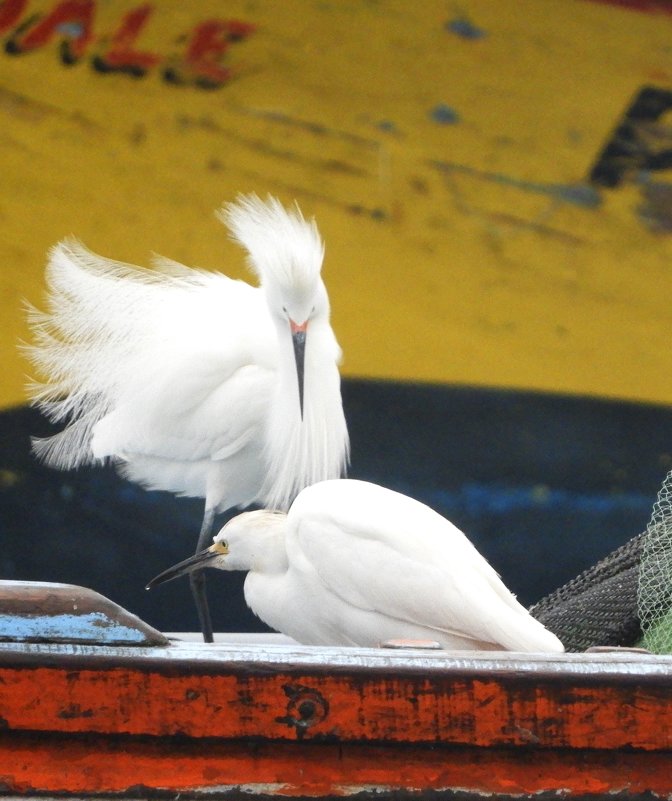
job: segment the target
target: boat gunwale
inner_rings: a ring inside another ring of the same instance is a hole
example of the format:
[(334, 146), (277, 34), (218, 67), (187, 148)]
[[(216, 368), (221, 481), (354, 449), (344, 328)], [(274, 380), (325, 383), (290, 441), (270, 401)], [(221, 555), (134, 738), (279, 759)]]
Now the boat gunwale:
[(132, 646), (44, 643), (0, 642), (0, 667), (44, 667), (85, 670), (128, 669), (141, 672), (176, 673), (188, 671), (194, 675), (219, 675), (243, 671), (248, 674), (283, 673), (302, 675), (366, 675), (376, 679), (391, 675), (409, 677), (420, 673), (424, 677), (443, 677), (495, 678), (514, 676), (519, 680), (526, 678), (539, 682), (580, 680), (581, 685), (587, 682), (628, 684), (659, 683), (662, 678), (672, 685), (672, 656), (651, 654), (621, 649), (599, 653), (531, 654), (508, 652), (427, 651), (321, 647), (317, 646), (230, 643), (222, 642), (213, 644), (180, 642), (173, 640), (166, 646)]

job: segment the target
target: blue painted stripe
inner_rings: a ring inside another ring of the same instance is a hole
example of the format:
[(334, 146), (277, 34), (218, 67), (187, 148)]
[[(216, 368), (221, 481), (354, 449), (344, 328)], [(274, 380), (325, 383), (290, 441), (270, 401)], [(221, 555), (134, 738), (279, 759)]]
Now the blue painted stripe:
[(0, 638), (23, 641), (39, 639), (70, 642), (107, 643), (141, 643), (145, 641), (145, 635), (139, 631), (118, 623), (99, 611), (81, 615), (67, 614), (25, 617), (0, 613)]
[(599, 515), (625, 511), (649, 515), (656, 497), (643, 493), (630, 492), (600, 493), (584, 493), (563, 489), (556, 489), (543, 485), (511, 486), (480, 483), (468, 483), (456, 490), (429, 490), (419, 491), (417, 487), (399, 486), (394, 488), (410, 494), (431, 506), (445, 510), (459, 510), (472, 515), (495, 514), (505, 515), (517, 511), (534, 510), (576, 512)]

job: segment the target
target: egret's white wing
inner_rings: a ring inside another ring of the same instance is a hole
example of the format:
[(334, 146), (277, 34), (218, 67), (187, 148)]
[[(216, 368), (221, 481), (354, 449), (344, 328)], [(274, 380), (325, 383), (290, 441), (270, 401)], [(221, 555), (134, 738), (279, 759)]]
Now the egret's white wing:
[(55, 466), (70, 467), (104, 455), (141, 453), (178, 460), (224, 457), (247, 442), (261, 412), (259, 406), (249, 402), (248, 388), (265, 391), (252, 396), (266, 398), (275, 363), (275, 338), (259, 290), (221, 275), (189, 270), (171, 262), (164, 273), (142, 270), (95, 256), (74, 241), (59, 245), (52, 251), (46, 275), (50, 290), (47, 313), (31, 313), (36, 342), (28, 353), (47, 381), (33, 389), (33, 395), (53, 420), (76, 420), (63, 432), (42, 445), (44, 455)]
[(349, 481), (327, 482), (304, 491), (289, 512), (289, 544), (291, 561), (305, 569), (316, 571), (325, 586), (347, 604), (408, 622), (479, 641), (497, 644), (508, 650), (560, 650), (558, 640), (530, 616), (503, 584), (494, 570), (459, 530), (428, 507), (407, 497), (375, 485)]

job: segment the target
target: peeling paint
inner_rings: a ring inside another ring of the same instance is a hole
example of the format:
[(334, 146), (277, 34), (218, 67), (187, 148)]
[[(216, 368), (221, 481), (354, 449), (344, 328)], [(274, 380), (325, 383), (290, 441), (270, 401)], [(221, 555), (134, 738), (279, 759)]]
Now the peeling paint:
[(397, 133), (397, 128), (395, 124), (392, 120), (387, 119), (383, 119), (376, 123), (376, 127), (380, 130), (387, 133)]
[(445, 29), (454, 34), (462, 38), (470, 40), (475, 40), (480, 39), (486, 36), (486, 31), (482, 28), (474, 24), (468, 17), (463, 16), (459, 16), (450, 20), (445, 23)]
[[(453, 794), (457, 797), (594, 798), (620, 793), (626, 798), (670, 798), (669, 657), (627, 652), (555, 655), (494, 653), (404, 652), (299, 646), (233, 646), (177, 643), (162, 649), (107, 648), (4, 645), (0, 650), (0, 703), (6, 728), (0, 741), (3, 792), (22, 796), (91, 798), (192, 797), (275, 793), (296, 798), (332, 798), (337, 792), (363, 800)], [(286, 708), (288, 718), (274, 718)]]
[(616, 188), (624, 182), (638, 181), (643, 173), (672, 169), (672, 130), (667, 120), (672, 107), (672, 91), (655, 86), (643, 86), (634, 97), (623, 115), (616, 124), (612, 134), (597, 158), (590, 172), (590, 180), (593, 185), (609, 188)]
[(460, 121), (460, 115), (454, 108), (446, 104), (440, 103), (430, 110), (430, 118), (434, 121), (440, 124), (454, 124)]
[(648, 229), (655, 233), (662, 233), (667, 234), (672, 233), (672, 182), (646, 182), (641, 187), (642, 202), (637, 208), (637, 213), (640, 219)]

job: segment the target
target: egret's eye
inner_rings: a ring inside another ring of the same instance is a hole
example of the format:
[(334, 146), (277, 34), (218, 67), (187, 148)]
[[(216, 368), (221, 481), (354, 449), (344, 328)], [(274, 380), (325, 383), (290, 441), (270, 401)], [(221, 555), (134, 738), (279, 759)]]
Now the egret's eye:
[(220, 540), (219, 544), (224, 548), (228, 550), (228, 542), (225, 540)]
[(286, 306), (283, 305), (282, 308), (283, 313), (287, 314), (288, 313), (287, 310)]

